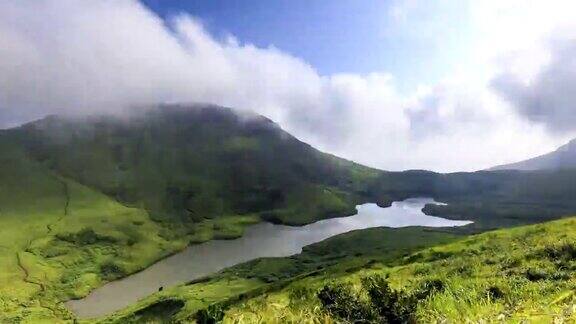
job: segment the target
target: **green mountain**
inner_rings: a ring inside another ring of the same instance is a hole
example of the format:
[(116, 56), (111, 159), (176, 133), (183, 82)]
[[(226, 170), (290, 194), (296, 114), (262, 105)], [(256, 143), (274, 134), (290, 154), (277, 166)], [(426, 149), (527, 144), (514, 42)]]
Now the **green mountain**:
[(63, 117), (53, 116), (12, 129), (0, 131), (0, 310), (0, 322), (16, 323), (59, 322), (74, 321), (74, 315), (64, 307), (63, 301), (83, 297), (96, 287), (140, 270), (188, 245), (214, 239), (239, 238), (247, 225), (262, 221), (300, 225), (326, 218), (353, 214), (358, 203), (373, 202), (385, 207), (395, 200), (421, 196), (432, 197), (449, 205), (427, 205), (425, 212), (453, 219), (473, 219), (474, 224), (461, 229), (433, 231), (420, 228), (398, 230), (372, 229), (350, 233), (306, 248), (302, 255), (283, 259), (261, 259), (229, 269), (205, 282), (167, 290), (113, 316), (109, 320), (142, 322), (149, 317), (152, 322), (179, 313), (175, 318), (192, 320), (213, 306), (240, 307), (236, 302), (263, 292), (279, 291), (306, 276), (347, 274), (379, 262), (398, 262), (405, 255), (427, 247), (457, 240), (462, 236), (498, 228), (543, 222), (576, 214), (576, 171), (567, 169), (531, 172), (511, 171), (442, 174), (426, 171), (388, 172), (373, 169), (321, 152), (298, 140), (264, 117), (209, 105), (165, 105), (121, 116)]
[(376, 171), (320, 152), (290, 135), (266, 118), (254, 115), (240, 115), (227, 108), (198, 105), (185, 107), (172, 105), (152, 109), (125, 117), (112, 117), (108, 116), (79, 119), (65, 119), (53, 116), (12, 131), (31, 157), (59, 174), (95, 189), (127, 205), (141, 207), (149, 211), (155, 220), (178, 222), (184, 224), (200, 222), (204, 219), (239, 214), (264, 213), (267, 219), (290, 224), (304, 224), (321, 218), (353, 213), (356, 200), (361, 199), (354, 193), (365, 177), (373, 176)]
[(509, 164), (497, 166), (490, 169), (491, 170), (544, 170), (563, 169), (576, 168), (576, 139), (574, 139), (552, 152), (533, 158), (527, 160)]
[(17, 128), (0, 131), (0, 297), (0, 322), (29, 322), (65, 320), (75, 317), (63, 306), (62, 301), (83, 296), (104, 283), (140, 270), (190, 244), (215, 239), (239, 238), (245, 226), (264, 220), (294, 224), (306, 224), (322, 218), (354, 214), (356, 204), (366, 199), (359, 189), (365, 178), (374, 177), (377, 171), (320, 152), (294, 138), (263, 117), (239, 115), (229, 109), (210, 106), (166, 106), (123, 117), (104, 116), (84, 118), (49, 117)]
[(155, 108), (123, 117), (102, 116), (80, 119), (48, 118), (6, 132), (23, 147), (29, 157), (57, 174), (92, 188), (125, 205), (145, 209), (154, 220), (184, 231), (193, 231), (196, 224), (225, 216), (254, 215), (271, 222), (298, 225), (309, 223), (323, 218), (353, 214), (358, 203), (371, 201), (387, 207), (392, 201), (417, 196), (425, 196), (449, 203), (449, 207), (428, 205), (427, 210), (435, 215), (473, 219), (482, 229), (536, 222), (558, 217), (576, 210), (576, 172), (572, 170), (553, 170), (534, 172), (507, 171), (441, 174), (427, 171), (388, 172), (368, 168), (319, 151), (293, 137), (271, 121), (259, 115), (239, 114), (227, 108), (205, 105), (182, 106), (172, 105)]
[(62, 305), (61, 301), (86, 295), (91, 290), (107, 281), (141, 269), (162, 257), (183, 248), (187, 242), (179, 238), (166, 239), (163, 228), (150, 220), (146, 211), (136, 208), (129, 208), (92, 189), (59, 175), (40, 163), (30, 158), (13, 136), (13, 132), (1, 132), (0, 137), (0, 270), (0, 323), (16, 323), (61, 322), (72, 319), (72, 314)]

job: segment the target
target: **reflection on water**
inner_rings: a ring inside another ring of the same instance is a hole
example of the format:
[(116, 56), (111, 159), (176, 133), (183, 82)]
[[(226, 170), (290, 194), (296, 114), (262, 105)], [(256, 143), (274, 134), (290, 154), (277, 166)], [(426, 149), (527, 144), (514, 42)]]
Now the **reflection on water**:
[(347, 217), (327, 219), (306, 226), (298, 227), (261, 223), (247, 227), (244, 237), (235, 240), (213, 241), (191, 246), (179, 253), (160, 261), (143, 271), (100, 287), (83, 299), (67, 302), (67, 306), (81, 318), (86, 318), (106, 315), (134, 303), (139, 299), (156, 292), (160, 286), (166, 287), (196, 279), (236, 264), (262, 257), (281, 257), (300, 253), (303, 247), (323, 240), (329, 237), (354, 230), (375, 227), (396, 227), (417, 226), (440, 227), (462, 226), (472, 222), (466, 221), (457, 221), (424, 215), (421, 210), (427, 204), (435, 201), (427, 198), (413, 198), (398, 202), (394, 202), (390, 208), (381, 208), (374, 204), (365, 204), (357, 206), (358, 214)]

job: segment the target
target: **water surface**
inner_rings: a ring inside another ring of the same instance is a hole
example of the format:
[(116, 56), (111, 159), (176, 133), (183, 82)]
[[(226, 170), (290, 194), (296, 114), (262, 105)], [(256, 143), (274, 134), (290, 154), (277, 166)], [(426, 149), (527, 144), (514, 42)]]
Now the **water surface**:
[(375, 227), (399, 227), (414, 226), (443, 227), (462, 226), (472, 222), (466, 221), (458, 221), (425, 215), (421, 210), (427, 203), (435, 203), (433, 199), (425, 198), (413, 198), (398, 202), (394, 202), (391, 207), (382, 208), (374, 204), (357, 205), (358, 213), (352, 216), (322, 220), (306, 226), (298, 227), (260, 223), (247, 227), (244, 236), (238, 239), (222, 241), (216, 240), (190, 246), (181, 252), (162, 260), (140, 272), (107, 284), (95, 290), (85, 298), (67, 302), (67, 306), (82, 319), (106, 315), (134, 303), (138, 300), (157, 291), (161, 287), (166, 287), (182, 283), (208, 275), (230, 266), (261, 257), (282, 257), (300, 253), (303, 247), (336, 235), (354, 230)]

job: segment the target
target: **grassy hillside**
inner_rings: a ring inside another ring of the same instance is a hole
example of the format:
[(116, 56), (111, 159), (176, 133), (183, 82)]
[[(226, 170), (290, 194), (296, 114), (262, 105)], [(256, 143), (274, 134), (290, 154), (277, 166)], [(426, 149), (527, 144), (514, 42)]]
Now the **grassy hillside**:
[(240, 319), (247, 322), (301, 322), (306, 320), (318, 322), (343, 320), (359, 320), (364, 319), (376, 322), (383, 316), (391, 320), (402, 317), (425, 323), (436, 322), (520, 322), (524, 321), (550, 323), (575, 320), (576, 288), (576, 218), (538, 225), (497, 231), (470, 237), (454, 243), (424, 250), (399, 260), (398, 265), (390, 266), (377, 263), (367, 268), (345, 275), (328, 275), (300, 280), (276, 292), (248, 299), (227, 309), (224, 322), (234, 322)]
[(377, 171), (322, 153), (299, 141), (264, 117), (239, 115), (227, 108), (197, 105), (193, 106), (164, 106), (137, 113), (127, 117), (96, 117), (77, 119), (50, 117), (11, 131), (15, 139), (25, 147), (30, 156), (59, 174), (96, 189), (121, 202), (148, 210), (155, 220), (179, 224), (174, 227), (189, 231), (188, 225), (227, 215), (261, 213), (267, 219), (288, 224), (301, 225), (323, 218), (354, 213), (355, 202), (362, 198), (357, 193), (365, 178), (376, 175)]
[(17, 145), (0, 135), (0, 269), (0, 323), (34, 323), (41, 322), (52, 323), (58, 320), (71, 319), (71, 315), (59, 301), (84, 295), (103, 282), (144, 267), (161, 257), (183, 247), (186, 242), (175, 240), (168, 241), (160, 236), (161, 228), (149, 219), (148, 215), (144, 210), (126, 207), (93, 190), (55, 174), (41, 165), (27, 158)]
[[(228, 271), (212, 279), (172, 289), (148, 298), (129, 310), (103, 321), (117, 323), (147, 321), (152, 324), (171, 320), (184, 322), (222, 317), (224, 323), (332, 323), (344, 321), (393, 322), (400, 319), (409, 319), (424, 323), (435, 322), (461, 323), (466, 322), (565, 322), (575, 320), (576, 288), (576, 218), (571, 218), (542, 224), (489, 232), (464, 238), (443, 237), (453, 243), (443, 244), (438, 238), (417, 236), (419, 229), (404, 229), (413, 237), (420, 237), (420, 244), (437, 245), (403, 256), (396, 254), (393, 249), (370, 255), (370, 260), (350, 257), (324, 271), (310, 271), (267, 285), (257, 278), (243, 278), (240, 271)], [(358, 237), (366, 238), (383, 229), (372, 229), (342, 235), (322, 243), (321, 250), (346, 246), (345, 241), (359, 243)], [(275, 265), (292, 262), (293, 258), (276, 260)], [(259, 273), (264, 268), (252, 265), (253, 272)]]

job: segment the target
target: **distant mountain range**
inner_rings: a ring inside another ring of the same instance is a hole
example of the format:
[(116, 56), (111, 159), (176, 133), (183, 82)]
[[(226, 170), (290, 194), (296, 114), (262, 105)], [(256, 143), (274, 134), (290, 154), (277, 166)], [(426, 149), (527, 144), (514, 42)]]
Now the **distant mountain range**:
[(576, 139), (574, 139), (552, 152), (533, 158), (527, 160), (514, 163), (497, 166), (489, 169), (490, 171), (499, 170), (548, 170), (563, 169), (576, 168)]

